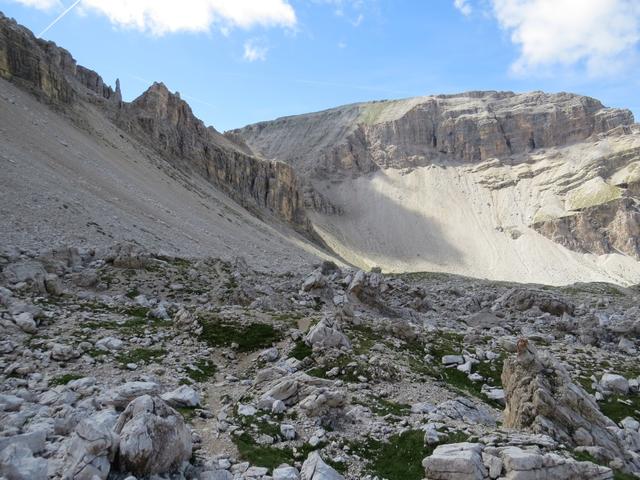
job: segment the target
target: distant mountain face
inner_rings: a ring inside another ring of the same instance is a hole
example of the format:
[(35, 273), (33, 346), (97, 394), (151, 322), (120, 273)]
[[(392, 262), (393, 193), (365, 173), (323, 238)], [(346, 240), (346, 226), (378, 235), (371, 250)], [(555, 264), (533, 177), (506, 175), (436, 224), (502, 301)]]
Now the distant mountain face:
[(230, 133), (243, 139), (256, 152), (267, 158), (278, 158), (317, 176), (330, 175), (338, 170), (365, 173), (381, 168), (422, 166), (441, 161), (481, 162), (491, 158), (505, 158), (539, 149), (567, 145), (633, 122), (632, 114), (628, 110), (604, 108), (596, 99), (570, 94), (549, 94), (538, 92), (519, 94), (508, 92), (471, 92), (460, 94), (355, 104), (311, 114), (284, 118), (248, 126)]
[(304, 185), (306, 204), (313, 211), (314, 224), (327, 243), (348, 260), (364, 266), (380, 265), (389, 270), (440, 270), (491, 278), (562, 283), (587, 279), (640, 279), (640, 208), (640, 130), (628, 110), (606, 108), (596, 99), (567, 93), (470, 92), (466, 93), (356, 104), (305, 115), (287, 117), (251, 125), (227, 134), (230, 138), (241, 138), (255, 155), (286, 162), (294, 167)]
[(31, 32), (0, 14), (0, 78), (30, 93), (102, 147), (134, 151), (142, 158), (158, 156), (181, 173), (170, 178), (205, 199), (193, 185), (203, 180), (267, 223), (289, 225), (316, 244), (329, 247), (339, 256), (360, 267), (380, 266), (389, 271), (442, 271), (485, 278), (550, 283), (603, 280), (624, 283), (640, 282), (640, 130), (628, 110), (606, 108), (594, 98), (565, 93), (473, 92), (356, 104), (257, 124), (221, 134), (195, 117), (187, 103), (158, 82), (132, 102), (122, 102), (118, 81), (111, 89), (97, 73), (76, 64), (70, 53), (52, 43), (36, 39)]
[(52, 43), (35, 38), (32, 32), (0, 14), (0, 77), (26, 89), (54, 108), (65, 112), (82, 127), (82, 121), (78, 113), (79, 104), (86, 102), (99, 107), (104, 115), (125, 131), (147, 146), (160, 153), (172, 164), (182, 170), (200, 175), (222, 190), (246, 208), (259, 215), (272, 215), (311, 235), (311, 230), (306, 217), (295, 175), (291, 167), (281, 162), (256, 159), (242, 150), (244, 146), (235, 144), (195, 117), (187, 103), (160, 83), (155, 84), (131, 103), (122, 102), (118, 81), (115, 91), (105, 83), (97, 73), (76, 64), (70, 53)]

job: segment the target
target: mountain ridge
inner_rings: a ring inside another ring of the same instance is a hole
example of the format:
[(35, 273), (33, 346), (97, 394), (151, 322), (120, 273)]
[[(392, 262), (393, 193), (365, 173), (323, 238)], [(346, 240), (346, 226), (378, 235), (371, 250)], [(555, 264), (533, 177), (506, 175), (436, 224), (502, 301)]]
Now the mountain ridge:
[[(104, 140), (101, 115), (128, 141), (128, 137), (156, 154), (180, 173), (183, 182), (201, 178), (247, 210), (252, 215), (281, 230), (291, 227), (306, 238), (308, 250), (329, 248), (336, 255), (364, 269), (379, 266), (388, 271), (432, 270), (485, 278), (557, 283), (587, 280), (632, 283), (640, 281), (640, 244), (637, 167), (640, 148), (640, 131), (629, 110), (606, 108), (597, 99), (569, 93), (474, 91), (463, 93), (357, 103), (308, 114), (284, 117), (221, 133), (197, 119), (187, 102), (158, 81), (130, 103), (122, 101), (118, 80), (114, 91), (97, 73), (76, 64), (70, 52), (37, 38), (14, 21), (0, 17), (0, 76), (29, 91), (92, 136)], [(558, 261), (565, 262), (564, 271), (557, 268)]]

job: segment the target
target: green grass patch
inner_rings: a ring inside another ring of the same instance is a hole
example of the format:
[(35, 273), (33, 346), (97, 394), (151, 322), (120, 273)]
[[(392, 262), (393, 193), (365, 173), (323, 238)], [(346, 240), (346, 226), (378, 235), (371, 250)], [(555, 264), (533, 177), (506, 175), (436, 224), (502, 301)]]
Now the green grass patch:
[[(370, 438), (363, 442), (350, 444), (351, 449), (362, 458), (368, 461), (368, 469), (371, 474), (389, 480), (422, 480), (424, 476), (424, 469), (422, 465), (422, 460), (433, 453), (437, 445), (424, 445), (424, 430), (411, 430), (406, 432), (391, 436), (388, 441), (384, 442)], [(460, 433), (452, 433), (439, 444), (463, 442), (467, 439), (467, 435)]]
[(294, 459), (293, 451), (289, 448), (279, 448), (272, 446), (268, 446), (258, 445), (247, 432), (237, 436), (232, 437), (242, 459), (247, 461), (254, 465), (272, 469), (276, 468), (283, 463), (292, 464)]
[(636, 395), (628, 397), (612, 395), (606, 398), (604, 401), (598, 402), (601, 412), (617, 423), (627, 417), (632, 417), (636, 419), (640, 419), (640, 397)]
[[(608, 467), (608, 465), (604, 464), (594, 457), (589, 453), (585, 451), (574, 451), (572, 455), (578, 461), (585, 461)], [(612, 469), (614, 474), (614, 480), (637, 480), (637, 477), (630, 474), (625, 473), (615, 469)]]
[(120, 364), (125, 365), (130, 364), (128, 363), (143, 364), (157, 362), (166, 356), (167, 352), (164, 348), (137, 348), (117, 355), (116, 359)]
[(100, 321), (95, 320), (82, 323), (81, 326), (93, 329), (103, 329), (117, 331), (121, 331), (130, 336), (143, 334), (148, 327), (153, 331), (172, 326), (172, 321), (154, 318), (146, 318), (149, 311), (148, 307), (129, 307), (122, 309), (112, 308), (105, 305), (94, 311), (101, 313), (114, 313), (129, 317), (123, 321), (110, 320)]
[(367, 407), (375, 414), (379, 416), (385, 416), (390, 414), (402, 417), (410, 414), (411, 410), (410, 405), (395, 402), (381, 398), (373, 398), (371, 402), (365, 402), (354, 400), (353, 403), (362, 405)]
[(372, 346), (381, 338), (381, 334), (377, 332), (367, 325), (354, 325), (349, 329), (349, 333), (351, 334), (353, 346), (353, 351), (356, 355), (367, 354), (369, 353)]
[(205, 382), (212, 378), (215, 378), (215, 376), (217, 369), (216, 365), (209, 360), (202, 359), (197, 361), (193, 366), (194, 368), (187, 366), (186, 369), (187, 374), (193, 381), (198, 382)]
[(274, 314), (272, 316), (273, 321), (282, 322), (293, 326), (297, 326), (297, 321), (304, 317), (302, 314), (297, 312), (288, 312), (284, 313)]
[(195, 417), (196, 416), (195, 407), (175, 407), (175, 411), (176, 409), (182, 416), (185, 421), (188, 422), (192, 421)]
[(339, 367), (339, 373), (334, 378), (342, 380), (349, 383), (360, 383), (359, 376), (368, 377), (367, 365), (362, 362), (358, 361), (349, 355), (341, 355), (329, 366), (319, 366), (311, 369), (306, 372), (309, 375), (325, 379), (329, 378), (326, 373), (336, 367)]
[(62, 375), (54, 377), (49, 383), (50, 386), (56, 386), (65, 385), (72, 381), (77, 380), (84, 377), (83, 375), (72, 373), (67, 373)]
[(161, 255), (156, 257), (157, 259), (174, 266), (184, 269), (189, 268), (192, 264), (192, 262), (186, 259), (182, 258), (169, 257)]
[(299, 360), (303, 360), (311, 355), (313, 351), (311, 346), (307, 345), (303, 340), (298, 340), (294, 346), (289, 353), (289, 357), (295, 358)]
[(133, 299), (140, 295), (140, 292), (137, 287), (135, 287), (131, 289), (125, 294), (129, 299)]
[(248, 352), (257, 350), (257, 349), (270, 347), (273, 343), (281, 339), (282, 333), (269, 324), (257, 323), (257, 322), (246, 325), (228, 323), (216, 318), (209, 317), (200, 319), (203, 330), (200, 338), (210, 346), (219, 347), (223, 346), (227, 347), (237, 343), (239, 352)]

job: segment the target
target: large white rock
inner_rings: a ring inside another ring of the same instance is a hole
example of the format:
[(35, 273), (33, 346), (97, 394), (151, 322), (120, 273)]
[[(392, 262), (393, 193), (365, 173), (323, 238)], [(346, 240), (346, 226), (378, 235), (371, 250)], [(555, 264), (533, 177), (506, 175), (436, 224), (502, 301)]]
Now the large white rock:
[(183, 385), (172, 391), (161, 395), (161, 398), (173, 407), (185, 407), (192, 408), (200, 406), (201, 399), (197, 391), (191, 387)]
[(48, 480), (47, 472), (48, 462), (42, 458), (35, 458), (31, 450), (23, 444), (17, 444), (9, 445), (0, 452), (0, 478), (6, 478), (10, 480)]
[(272, 476), (273, 480), (300, 480), (300, 474), (298, 470), (294, 467), (288, 466), (282, 466), (273, 470)]
[(331, 467), (325, 463), (317, 452), (311, 452), (302, 466), (300, 480), (344, 480), (344, 477)]
[(313, 272), (307, 277), (303, 283), (302, 288), (303, 291), (309, 291), (322, 288), (326, 285), (327, 282), (320, 269)]
[(23, 399), (14, 395), (8, 394), (0, 394), (0, 411), (16, 411), (20, 410), (21, 405), (25, 402)]
[(138, 397), (145, 395), (154, 395), (158, 394), (160, 388), (158, 384), (153, 382), (147, 382), (136, 381), (132, 382), (128, 382), (117, 387), (111, 392), (109, 400), (116, 408), (124, 408), (133, 400)]
[(33, 453), (39, 453), (45, 451), (47, 431), (41, 429), (21, 434), (5, 437), (0, 437), (0, 451), (11, 445), (17, 445), (19, 444), (25, 446)]
[(482, 461), (482, 452), (483, 446), (479, 444), (463, 442), (465, 443), (450, 444), (438, 446), (434, 451), (432, 455), (423, 460), (423, 467), (425, 468), (426, 476), (429, 480), (483, 480), (488, 473)]
[(339, 347), (351, 348), (350, 342), (346, 336), (336, 328), (332, 322), (325, 318), (312, 328), (306, 336), (306, 342), (313, 347), (326, 347), (341, 348)]
[(101, 423), (96, 419), (85, 419), (78, 424), (67, 450), (63, 470), (63, 480), (106, 480), (116, 453), (118, 442), (118, 436), (110, 429), (108, 424)]
[(629, 390), (629, 385), (628, 380), (624, 377), (618, 374), (604, 373), (600, 381), (601, 386), (605, 389), (616, 393), (627, 394)]
[(104, 351), (115, 351), (120, 350), (124, 347), (124, 342), (118, 338), (112, 337), (106, 337), (97, 341), (95, 345), (97, 349)]
[(118, 453), (118, 463), (121, 470), (131, 472), (139, 476), (173, 472), (179, 468), (182, 463), (190, 459), (192, 452), (192, 440), (191, 435), (180, 414), (164, 402), (161, 398), (145, 395), (132, 401), (121, 415), (113, 430), (120, 435)]
[(13, 317), (14, 323), (21, 329), (25, 332), (33, 334), (37, 332), (37, 327), (32, 314), (28, 312), (23, 312)]

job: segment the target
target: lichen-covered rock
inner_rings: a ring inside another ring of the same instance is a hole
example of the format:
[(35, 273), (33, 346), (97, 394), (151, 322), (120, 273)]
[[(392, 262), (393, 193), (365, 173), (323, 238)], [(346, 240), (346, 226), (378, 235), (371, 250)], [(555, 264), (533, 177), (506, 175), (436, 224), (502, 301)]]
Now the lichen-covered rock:
[(441, 445), (436, 448), (431, 456), (424, 459), (423, 465), (427, 479), (432, 480), (483, 480), (488, 473), (482, 461), (482, 446), (478, 444), (468, 443), (459, 443), (457, 444), (451, 444)]
[(310, 330), (306, 337), (306, 342), (313, 347), (318, 348), (352, 348), (348, 338), (339, 330), (334, 322), (327, 318), (324, 318)]
[(182, 463), (190, 459), (192, 452), (192, 442), (191, 435), (179, 413), (170, 407), (161, 398), (144, 395), (131, 402), (119, 418), (114, 430), (120, 437), (117, 459), (119, 467), (122, 471), (128, 471), (138, 475), (148, 475), (172, 472), (179, 468)]
[(10, 480), (47, 480), (48, 476), (47, 472), (48, 464), (47, 460), (34, 457), (32, 452), (28, 447), (23, 444), (17, 444), (9, 445), (0, 452), (0, 477)]
[(67, 450), (67, 456), (64, 462), (63, 475), (63, 480), (105, 480), (111, 469), (111, 464), (114, 460), (118, 445), (118, 437), (108, 426), (91, 419), (85, 419), (78, 424)]
[(612, 420), (601, 413), (594, 399), (580, 387), (573, 383), (565, 368), (548, 353), (539, 354), (531, 342), (525, 339), (519, 339), (517, 347), (517, 354), (505, 361), (501, 378), (506, 395), (506, 405), (503, 422), (506, 428), (528, 429), (534, 432), (547, 434), (557, 440), (571, 446), (596, 446), (604, 450), (611, 461), (623, 462), (627, 471), (640, 471), (640, 457), (627, 451), (618, 434), (619, 429)]

